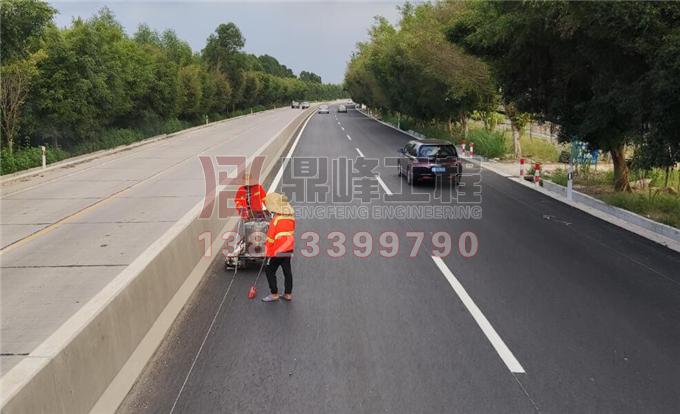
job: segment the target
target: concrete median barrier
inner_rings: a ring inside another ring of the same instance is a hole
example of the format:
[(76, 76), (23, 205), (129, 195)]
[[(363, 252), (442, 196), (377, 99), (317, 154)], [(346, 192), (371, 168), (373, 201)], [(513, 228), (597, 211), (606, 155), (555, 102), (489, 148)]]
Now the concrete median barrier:
[[(202, 200), (187, 213), (26, 358), (4, 375), (0, 382), (2, 412), (7, 414), (24, 413), (77, 413), (114, 411), (122, 398), (132, 385), (136, 376), (148, 359), (208, 268), (221, 254), (205, 257), (200, 235), (209, 232), (216, 236), (236, 225), (236, 219), (220, 219), (216, 213), (205, 219), (198, 218), (203, 206)], [(248, 163), (258, 156), (265, 156), (263, 168), (264, 177), (273, 172), (279, 158), (290, 140), (308, 117), (316, 111), (313, 106), (299, 115), (248, 158)], [(219, 252), (220, 237), (214, 237), (213, 252)], [(100, 399), (105, 392), (110, 394), (104, 400)], [(122, 369), (127, 370), (125, 377), (120, 375)]]

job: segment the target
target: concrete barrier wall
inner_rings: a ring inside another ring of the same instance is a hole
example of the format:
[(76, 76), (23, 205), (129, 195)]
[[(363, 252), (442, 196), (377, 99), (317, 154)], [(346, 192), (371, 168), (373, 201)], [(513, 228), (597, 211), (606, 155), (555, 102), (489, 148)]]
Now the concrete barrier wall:
[[(198, 219), (202, 206), (200, 202), (99, 293), (23, 361), (2, 377), (3, 414), (65, 413), (85, 413), (89, 412), (120, 370), (191, 272), (204, 258), (203, 244), (198, 237), (205, 232), (212, 232), (215, 236), (235, 225), (236, 219), (226, 220), (214, 216), (208, 219)], [(270, 174), (293, 134), (316, 109), (312, 108), (302, 113), (266, 143), (254, 156), (262, 155), (266, 157), (263, 169), (264, 176)]]

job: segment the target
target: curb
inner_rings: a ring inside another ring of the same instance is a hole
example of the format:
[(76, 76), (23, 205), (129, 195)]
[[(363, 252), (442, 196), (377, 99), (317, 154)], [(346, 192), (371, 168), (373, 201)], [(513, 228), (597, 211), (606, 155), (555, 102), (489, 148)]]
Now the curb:
[(392, 124), (388, 122), (380, 120), (369, 114), (360, 109), (356, 109), (358, 112), (371, 119), (379, 123), (395, 130), (404, 134), (417, 140), (421, 140), (424, 138), (419, 136), (418, 136), (398, 128)]
[(543, 179), (544, 187), (540, 187), (525, 180), (493, 167), (489, 161), (475, 159), (469, 161), (478, 163), (481, 167), (541, 193), (563, 203), (580, 210), (593, 216), (678, 252), (680, 252), (680, 230), (652, 220), (634, 213), (605, 203), (597, 199), (577, 191), (573, 190), (573, 201), (566, 200), (566, 188), (562, 186)]

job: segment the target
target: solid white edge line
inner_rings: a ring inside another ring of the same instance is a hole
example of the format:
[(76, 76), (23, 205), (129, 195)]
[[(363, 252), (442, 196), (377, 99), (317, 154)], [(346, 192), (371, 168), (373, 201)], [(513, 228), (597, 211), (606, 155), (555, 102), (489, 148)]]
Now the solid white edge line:
[(380, 176), (375, 176), (378, 182), (381, 186), (385, 192), (385, 193), (389, 195), (393, 195), (393, 194), (383, 181)]
[(290, 148), (280, 168), (275, 177), (272, 181), (268, 189), (268, 193), (269, 192), (275, 191), (282, 177), (286, 167), (293, 153), (296, 148), (303, 133), (308, 123), (314, 115), (313, 113), (304, 123), (297, 136), (294, 142)]
[(450, 284), (470, 313), (508, 368), (513, 373), (525, 373), (524, 369), (477, 306), (462, 285), (449, 269), (441, 258), (436, 256), (432, 256), (433, 260)]
[(363, 153), (357, 148), (355, 148), (355, 149), (359, 155), (359, 156), (364, 157), (365, 157)]
[(352, 140), (351, 136), (347, 134), (346, 137), (347, 135), (348, 140), (352, 141), (350, 140)]

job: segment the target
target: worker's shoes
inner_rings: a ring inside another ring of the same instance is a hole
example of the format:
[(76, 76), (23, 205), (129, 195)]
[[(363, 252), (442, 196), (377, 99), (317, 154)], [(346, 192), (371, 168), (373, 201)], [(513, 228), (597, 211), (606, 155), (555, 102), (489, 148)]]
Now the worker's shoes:
[(292, 301), (292, 294), (284, 294), (283, 297), (284, 300), (288, 301)]
[(277, 301), (279, 300), (279, 296), (277, 295), (270, 294), (260, 299), (264, 302), (272, 302)]

